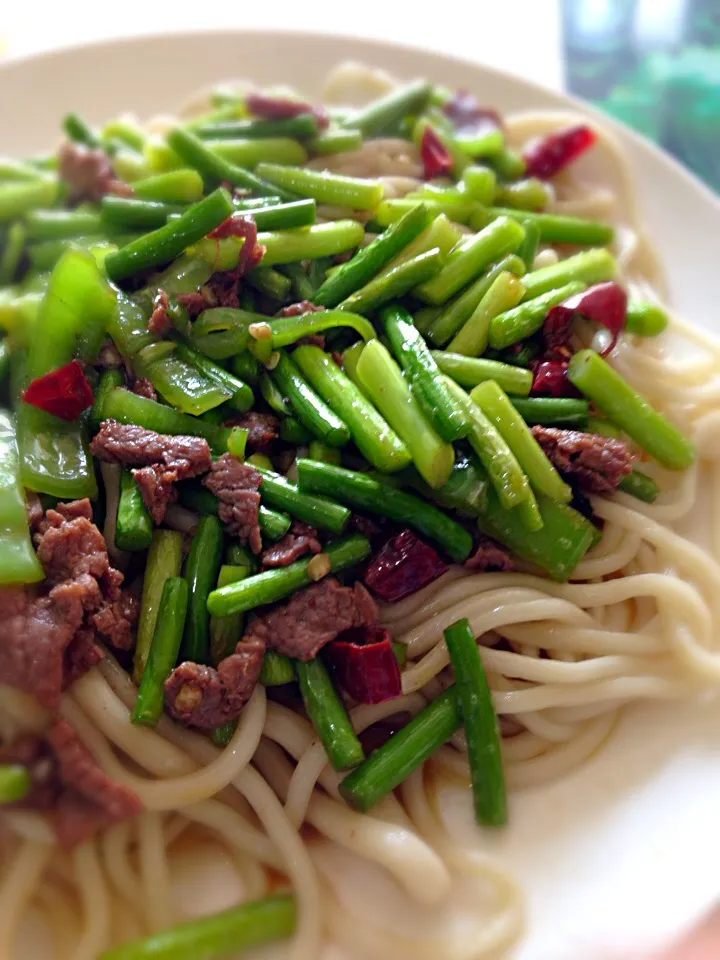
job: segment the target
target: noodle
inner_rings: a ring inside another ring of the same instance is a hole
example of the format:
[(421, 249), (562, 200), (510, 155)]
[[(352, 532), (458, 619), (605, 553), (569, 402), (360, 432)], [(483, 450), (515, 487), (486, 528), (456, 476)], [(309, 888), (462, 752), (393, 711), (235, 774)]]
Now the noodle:
[(142, 912), (143, 893), (140, 878), (136, 873), (130, 857), (130, 838), (135, 831), (134, 824), (124, 821), (108, 829), (100, 836), (100, 849), (106, 875), (115, 889), (113, 899), (120, 897), (133, 907), (138, 913)]
[[(256, 689), (224, 751), (164, 716), (153, 730), (129, 722), (136, 691), (129, 677), (109, 655), (63, 694), (61, 709), (104, 771), (136, 792), (146, 809), (135, 821), (115, 824), (61, 857), (45, 820), (19, 810), (6, 815), (12, 838), (0, 875), (0, 957), (12, 957), (17, 930), (28, 911), (40, 911), (53, 934), (58, 960), (93, 960), (106, 946), (158, 930), (180, 919), (174, 895), (174, 865), (181, 852), (218, 846), (231, 857), (246, 898), (261, 897), (281, 883), (295, 891), (299, 919), (288, 956), (293, 960), (316, 960), (329, 939), (355, 957), (472, 960), (502, 956), (520, 938), (526, 921), (519, 883), (484, 849), (483, 833), (452, 831), (440, 812), (445, 787), (470, 781), (463, 730), (368, 815), (357, 814), (339, 799), (338, 780), (309, 721)], [(604, 522), (603, 539), (580, 562), (568, 584), (549, 581), (529, 570), (479, 575), (458, 567), (407, 599), (382, 609), (381, 619), (409, 656), (402, 675), (403, 697), (377, 706), (357, 706), (350, 714), (357, 732), (396, 713), (416, 714), (451, 682), (443, 629), (466, 616), (479, 639), (494, 702), (506, 733), (502, 746), (509, 787), (520, 790), (561, 777), (593, 756), (609, 738), (625, 703), (686, 696), (720, 683), (720, 382), (720, 343), (681, 319), (673, 319), (668, 335), (654, 342), (625, 335), (611, 357), (618, 370), (694, 437), (703, 460), (679, 476), (648, 463), (647, 470), (664, 492), (650, 505), (620, 493), (591, 499), (594, 513)], [(615, 138), (600, 129), (593, 157), (558, 176), (551, 210), (618, 222), (615, 254), (628, 289), (661, 300), (666, 294), (658, 257), (639, 222), (629, 166)], [(312, 161), (310, 167), (383, 180), (386, 197), (401, 197), (417, 187), (423, 168), (416, 148), (406, 140), (383, 138), (364, 143), (358, 150)], [(363, 102), (392, 86), (390, 77), (357, 65), (344, 65), (328, 80), (327, 100)], [(0, 737), (43, 728), (48, 716), (28, 696), (3, 687), (0, 691)], [(565, 112), (534, 112), (507, 118), (508, 140), (516, 144), (579, 118)], [(709, 479), (709, 553), (684, 536), (682, 525), (695, 513), (703, 478)], [(318, 217), (368, 219), (369, 213), (320, 206)], [(186, 530), (194, 515), (173, 506), (170, 525)], [(692, 345), (691, 354), (678, 362), (670, 340)], [(554, 249), (538, 252), (536, 267), (558, 260)]]
[(139, 817), (138, 828), (138, 854), (142, 892), (142, 900), (146, 921), (146, 926), (149, 932), (166, 928), (171, 925), (173, 916), (170, 892), (170, 880), (165, 842), (162, 829), (162, 820), (160, 814), (147, 811)]
[(77, 960), (94, 960), (108, 939), (109, 919), (109, 901), (108, 890), (97, 854), (96, 841), (92, 839), (79, 844), (72, 853), (77, 886), (82, 904), (83, 924), (80, 935), (79, 941), (75, 947), (74, 956)]
[(31, 902), (40, 880), (53, 854), (53, 845), (38, 840), (26, 840), (17, 846), (14, 854), (8, 856), (7, 864), (0, 886), (0, 916), (2, 920), (0, 927), (0, 956), (12, 956), (13, 941), (24, 911)]
[[(49, 922), (49, 926), (52, 933), (53, 949), (56, 953), (58, 960), (65, 960), (73, 955), (77, 940), (77, 932), (79, 924), (79, 917), (76, 903), (63, 884), (53, 882), (46, 877), (38, 894), (38, 902)], [(132, 911), (125, 910), (125, 920), (130, 925), (121, 931), (123, 938), (127, 937), (129, 931), (141, 931)], [(115, 906), (122, 902), (117, 900)]]

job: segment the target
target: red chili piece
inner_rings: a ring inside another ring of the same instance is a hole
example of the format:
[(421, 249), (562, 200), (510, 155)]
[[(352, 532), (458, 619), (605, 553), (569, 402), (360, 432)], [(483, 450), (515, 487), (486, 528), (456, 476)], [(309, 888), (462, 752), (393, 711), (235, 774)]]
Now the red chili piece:
[(562, 397), (577, 395), (569, 392), (574, 389), (567, 378), (568, 363), (564, 360), (553, 359), (549, 360), (543, 360), (535, 367), (533, 381), (530, 394), (537, 396)]
[(79, 360), (72, 361), (33, 380), (22, 393), (22, 399), (26, 402), (67, 421), (75, 420), (81, 412), (93, 405), (93, 393)]
[(390, 633), (378, 624), (346, 630), (325, 647), (324, 654), (330, 667), (341, 686), (357, 702), (365, 704), (376, 704), (401, 696), (401, 676), (398, 662), (392, 647)]
[(569, 298), (562, 305), (595, 323), (608, 329), (612, 336), (610, 344), (602, 351), (601, 356), (605, 356), (615, 347), (618, 337), (625, 327), (627, 311), (627, 292), (613, 280), (593, 285), (584, 291)]
[(406, 529), (386, 543), (368, 566), (364, 579), (366, 585), (385, 602), (395, 602), (419, 590), (434, 580), (447, 570), (448, 566), (439, 556), (434, 549), (421, 540), (410, 530)]
[(452, 122), (457, 132), (468, 135), (476, 134), (493, 129), (502, 128), (503, 124), (499, 114), (495, 109), (482, 106), (476, 97), (467, 90), (458, 90), (453, 95), (442, 107), (443, 112)]
[(621, 332), (625, 328), (627, 308), (627, 292), (614, 281), (609, 281), (594, 285), (583, 291), (568, 298), (560, 304), (553, 307), (549, 310), (544, 322), (543, 331), (549, 350), (557, 350), (558, 346), (566, 344), (572, 323), (577, 316), (582, 316), (595, 323), (608, 329), (612, 335), (611, 343), (600, 353), (603, 357), (613, 349)]
[(328, 125), (329, 119), (323, 108), (314, 106), (306, 102), (284, 97), (274, 97), (260, 93), (250, 93), (246, 98), (246, 104), (248, 109), (253, 115), (267, 119), (283, 119), (309, 113), (314, 116), (319, 126), (323, 128)]
[(527, 175), (545, 179), (553, 176), (587, 150), (596, 142), (597, 134), (587, 125), (574, 125), (552, 133), (530, 144), (523, 153)]
[(586, 290), (567, 299), (549, 310), (545, 318), (542, 331), (545, 342), (545, 354), (538, 359), (533, 367), (534, 377), (530, 394), (557, 397), (568, 397), (579, 396), (578, 390), (567, 379), (568, 360), (572, 353), (569, 342), (573, 323), (577, 317), (582, 316), (610, 331), (612, 339), (600, 355), (605, 356), (612, 351), (626, 323), (627, 303), (627, 292), (613, 281), (592, 285)]
[(421, 158), (424, 166), (424, 179), (429, 180), (438, 177), (448, 175), (452, 172), (453, 164), (452, 156), (437, 134), (431, 126), (426, 126), (422, 136), (420, 147)]
[(563, 303), (549, 309), (544, 319), (542, 332), (545, 343), (545, 358), (551, 358), (558, 354), (565, 357), (572, 352), (570, 348), (569, 343), (572, 325), (575, 315), (573, 311), (565, 309)]

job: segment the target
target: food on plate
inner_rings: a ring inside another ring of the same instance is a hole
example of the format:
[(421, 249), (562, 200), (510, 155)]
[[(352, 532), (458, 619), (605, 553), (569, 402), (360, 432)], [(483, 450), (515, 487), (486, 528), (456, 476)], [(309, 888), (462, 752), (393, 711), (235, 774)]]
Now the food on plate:
[[(324, 105), (288, 88), (223, 87), (171, 124), (116, 117), (97, 129), (70, 113), (60, 147), (49, 156), (0, 161), (0, 375), (6, 405), (0, 414), (0, 817), (0, 908), (13, 941), (28, 910), (37, 910), (59, 955), (122, 960), (222, 957), (280, 940), (294, 960), (315, 960), (332, 943), (347, 957), (491, 957), (510, 949), (523, 932), (523, 894), (513, 876), (485, 850), (487, 835), (512, 821), (512, 791), (559, 777), (598, 751), (629, 701), (697, 695), (720, 680), (716, 634), (720, 571), (714, 556), (677, 532), (677, 522), (697, 511), (700, 469), (716, 482), (718, 343), (668, 313), (653, 252), (630, 201), (625, 157), (609, 135), (580, 116), (531, 113), (499, 117), (489, 91), (450, 90), (423, 80), (394, 85), (359, 108), (355, 88), (386, 83), (370, 69), (342, 67), (329, 77)], [(228, 868), (228, 854), (237, 868), (191, 911), (179, 905), (181, 878)], [(440, 795), (459, 788), (464, 807), (451, 822), (441, 814)]]

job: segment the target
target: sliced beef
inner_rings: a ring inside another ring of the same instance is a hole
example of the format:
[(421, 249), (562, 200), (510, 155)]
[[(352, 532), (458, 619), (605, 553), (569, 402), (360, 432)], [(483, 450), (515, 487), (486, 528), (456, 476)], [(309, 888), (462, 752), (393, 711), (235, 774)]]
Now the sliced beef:
[(43, 519), (44, 511), (41, 500), (37, 493), (30, 491), (26, 491), (25, 495), (26, 501), (26, 507), (28, 523), (31, 530), (35, 530)]
[(226, 307), (236, 309), (240, 307), (239, 292), (239, 283), (240, 275), (238, 269), (214, 273), (203, 289), (206, 307)]
[(113, 420), (104, 420), (92, 443), (92, 454), (106, 461), (138, 466), (162, 464), (179, 472), (178, 480), (196, 476), (209, 470), (211, 461), (208, 443), (204, 438), (193, 436), (160, 434), (133, 424), (121, 424)]
[(511, 571), (515, 569), (515, 563), (506, 549), (489, 537), (481, 536), (473, 553), (465, 562), (464, 566), (473, 570), (490, 571)]
[(47, 510), (34, 535), (38, 558), (43, 566), (48, 581), (52, 586), (68, 580), (75, 580), (86, 574), (97, 580), (103, 577), (110, 568), (105, 542), (101, 533), (92, 521), (92, 507), (88, 499), (65, 503), (59, 503), (56, 508)]
[(41, 522), (39, 523), (35, 532), (43, 534), (51, 527), (56, 527), (60, 525), (63, 520), (70, 520), (80, 518), (91, 520), (93, 516), (92, 505), (86, 497), (82, 499), (66, 502), (58, 502), (46, 515), (44, 512)]
[(234, 417), (224, 423), (228, 426), (237, 426), (248, 431), (247, 447), (254, 452), (266, 453), (270, 451), (273, 441), (278, 437), (279, 427), (279, 421), (275, 416), (265, 413), (251, 411), (238, 417)]
[[(102, 659), (104, 655), (102, 649), (97, 642), (98, 634), (92, 625), (83, 625), (77, 630), (65, 651), (63, 659), (63, 669), (62, 682), (63, 688), (68, 688), (80, 677), (86, 673)], [(133, 628), (136, 616), (131, 620), (126, 621), (126, 625), (129, 647), (134, 642)], [(112, 637), (107, 637), (108, 642), (113, 642)]]
[[(211, 279), (210, 284), (211, 290), (214, 279), (225, 276), (229, 279), (233, 277), (236, 291), (239, 279), (257, 266), (264, 255), (266, 248), (257, 242), (258, 234), (254, 217), (237, 212), (226, 219), (207, 235), (211, 238), (221, 239), (233, 236), (245, 240), (239, 250), (237, 266), (233, 270), (217, 274)], [(219, 304), (227, 307), (231, 304)]]
[(322, 546), (318, 539), (318, 532), (315, 528), (296, 520), (292, 525), (289, 532), (277, 542), (266, 548), (262, 555), (261, 562), (264, 568), (282, 567), (288, 565), (308, 553), (317, 554), (321, 552)]
[(254, 218), (237, 214), (228, 218), (208, 235), (216, 239), (231, 236), (243, 237), (245, 241), (240, 248), (237, 265), (231, 269), (214, 273), (200, 291), (188, 292), (177, 296), (177, 302), (187, 310), (192, 320), (207, 308), (218, 307), (240, 308), (240, 280), (260, 262), (265, 251), (265, 247), (257, 243), (257, 229)]
[(308, 313), (325, 311), (325, 306), (317, 305), (308, 300), (303, 300), (284, 307), (275, 315), (279, 317), (290, 317), (299, 316)]
[(53, 588), (47, 596), (31, 599), (21, 590), (22, 604), (18, 606), (17, 595), (12, 597), (12, 603), (8, 604), (7, 590), (0, 594), (0, 682), (22, 689), (33, 695), (42, 706), (51, 709), (57, 707), (64, 686), (65, 656), (70, 644), (83, 622), (82, 587), (69, 588), (62, 584)]
[(212, 729), (225, 724), (237, 717), (245, 703), (249, 700), (260, 676), (266, 644), (255, 638), (243, 638), (237, 645), (233, 653), (220, 662), (217, 669), (192, 662), (184, 662), (173, 670), (164, 684), (166, 708), (172, 717), (188, 725), (204, 729)]
[(160, 524), (164, 518), (167, 505), (177, 498), (174, 482), (197, 476), (208, 471), (212, 463), (208, 441), (197, 436), (169, 435), (160, 434), (132, 424), (121, 424), (113, 420), (105, 420), (91, 444), (92, 454), (107, 462), (120, 463), (137, 468), (132, 471), (147, 507), (155, 523)]
[(136, 377), (132, 387), (132, 393), (138, 396), (155, 401), (159, 400), (157, 394), (149, 378), (143, 377)]
[(54, 811), (54, 826), (61, 844), (67, 847), (82, 841), (100, 828), (140, 813), (143, 808), (141, 801), (129, 788), (111, 779), (97, 764), (87, 747), (83, 744), (74, 728), (63, 718), (56, 717), (47, 733), (47, 741), (56, 758), (58, 778), (62, 786)]
[(203, 479), (203, 483), (220, 501), (218, 515), (230, 534), (238, 537), (242, 543), (247, 543), (254, 554), (259, 554), (262, 548), (261, 534), (258, 522), (258, 512), (260, 504), (260, 497), (258, 490), (262, 479), (261, 474), (250, 465), (239, 460), (229, 453), (225, 453), (213, 463), (209, 474)]
[(121, 586), (124, 575), (110, 565), (104, 538), (91, 520), (92, 510), (88, 500), (80, 500), (48, 510), (38, 525), (34, 537), (38, 556), (45, 570), (46, 580), (37, 594), (21, 587), (0, 591), (0, 681), (28, 691), (45, 707), (56, 708), (62, 690), (103, 656), (96, 642), (103, 639), (119, 646), (131, 647), (137, 610), (137, 603)]
[(202, 292), (198, 291), (194, 291), (177, 295), (177, 302), (188, 311), (191, 319), (195, 319), (199, 314), (207, 308), (208, 304)]
[(133, 626), (139, 616), (139, 603), (136, 597), (128, 591), (123, 591), (119, 597), (110, 601), (105, 601), (97, 612), (92, 615), (90, 619), (92, 625), (100, 638), (108, 642), (117, 649), (130, 649), (133, 644)]
[(58, 155), (58, 171), (60, 176), (70, 187), (70, 199), (74, 204), (83, 200), (97, 201), (107, 194), (114, 194), (122, 196), (132, 196), (134, 192), (131, 186), (116, 178), (110, 159), (103, 150), (91, 148), (66, 140), (61, 146)]
[(147, 327), (150, 332), (161, 338), (164, 337), (169, 333), (173, 326), (172, 320), (168, 314), (169, 304), (168, 294), (162, 289), (159, 289), (153, 301), (153, 310), (148, 321)]
[(295, 593), (290, 600), (267, 613), (256, 617), (248, 626), (244, 641), (259, 640), (270, 648), (291, 657), (305, 661), (313, 659), (322, 647), (346, 629), (377, 623), (378, 611), (374, 601), (362, 584), (357, 583), (352, 587), (341, 586), (334, 577), (327, 577), (321, 581)]
[(632, 471), (632, 455), (627, 444), (615, 438), (578, 431), (535, 425), (532, 429), (533, 435), (549, 459), (568, 482), (576, 484), (581, 490), (598, 493), (612, 492), (623, 477)]
[(236, 268), (231, 270), (216, 272), (209, 279), (202, 290), (179, 294), (176, 299), (178, 304), (187, 310), (192, 321), (206, 309), (217, 307), (228, 307), (236, 309), (240, 307), (239, 291), (240, 271)]
[(56, 716), (44, 737), (26, 736), (19, 738), (0, 754), (0, 761), (18, 763), (29, 768), (32, 786), (31, 791), (17, 806), (28, 809), (47, 810), (59, 841), (64, 847), (69, 848), (89, 837), (99, 829), (141, 812), (143, 808), (141, 801), (129, 788), (111, 779), (99, 766), (70, 723), (60, 716)]
[(26, 591), (23, 586), (12, 586), (0, 587), (0, 615), (6, 618), (12, 617), (24, 611), (28, 603)]
[(162, 464), (153, 464), (146, 467), (134, 469), (132, 473), (140, 491), (144, 502), (155, 524), (163, 523), (168, 504), (175, 502), (177, 496), (174, 484), (177, 477), (174, 471), (166, 469)]

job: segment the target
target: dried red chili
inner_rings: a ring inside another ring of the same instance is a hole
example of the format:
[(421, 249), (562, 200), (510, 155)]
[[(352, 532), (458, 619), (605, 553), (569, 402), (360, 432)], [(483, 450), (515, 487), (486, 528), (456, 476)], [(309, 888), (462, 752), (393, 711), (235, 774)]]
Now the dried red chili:
[(549, 309), (544, 319), (542, 332), (545, 343), (545, 358), (552, 358), (558, 354), (565, 356), (571, 353), (569, 344), (573, 320), (575, 319), (575, 313), (564, 308), (563, 303)]
[(563, 305), (567, 308), (595, 323), (608, 329), (612, 336), (610, 344), (601, 352), (603, 357), (613, 349), (621, 332), (625, 328), (627, 313), (627, 292), (613, 280), (594, 285), (565, 301)]
[(548, 350), (552, 352), (567, 344), (572, 323), (579, 315), (609, 330), (611, 334), (611, 341), (600, 354), (605, 357), (613, 348), (626, 323), (627, 307), (627, 292), (612, 280), (594, 285), (581, 292), (570, 297), (549, 310), (544, 322), (543, 330)]
[(324, 655), (339, 684), (357, 702), (365, 704), (377, 704), (401, 695), (401, 678), (399, 665), (392, 647), (389, 631), (378, 625), (370, 625), (346, 630), (324, 648)]
[(578, 394), (567, 378), (568, 361), (559, 359), (541, 360), (535, 367), (531, 390), (531, 394), (535, 396), (564, 397)]
[(553, 176), (592, 146), (597, 141), (597, 134), (585, 124), (570, 126), (554, 132), (531, 143), (523, 152), (527, 175), (545, 179)]
[(32, 380), (22, 394), (22, 399), (26, 402), (67, 421), (75, 420), (81, 412), (93, 405), (93, 393), (79, 361), (73, 360), (66, 364)]
[(276, 97), (260, 93), (249, 93), (246, 98), (246, 106), (252, 115), (268, 119), (283, 119), (309, 113), (314, 116), (319, 126), (324, 127), (328, 126), (329, 119), (323, 108), (314, 106), (304, 101), (295, 100), (288, 97)]
[(386, 543), (368, 565), (364, 579), (367, 586), (385, 602), (395, 602), (415, 592), (433, 581), (448, 569), (448, 565), (443, 561), (433, 548), (422, 541), (411, 530), (406, 529)]
[(453, 158), (449, 151), (433, 128), (428, 125), (423, 131), (420, 147), (420, 152), (424, 170), (424, 179), (429, 180), (437, 177), (449, 175), (453, 168)]

